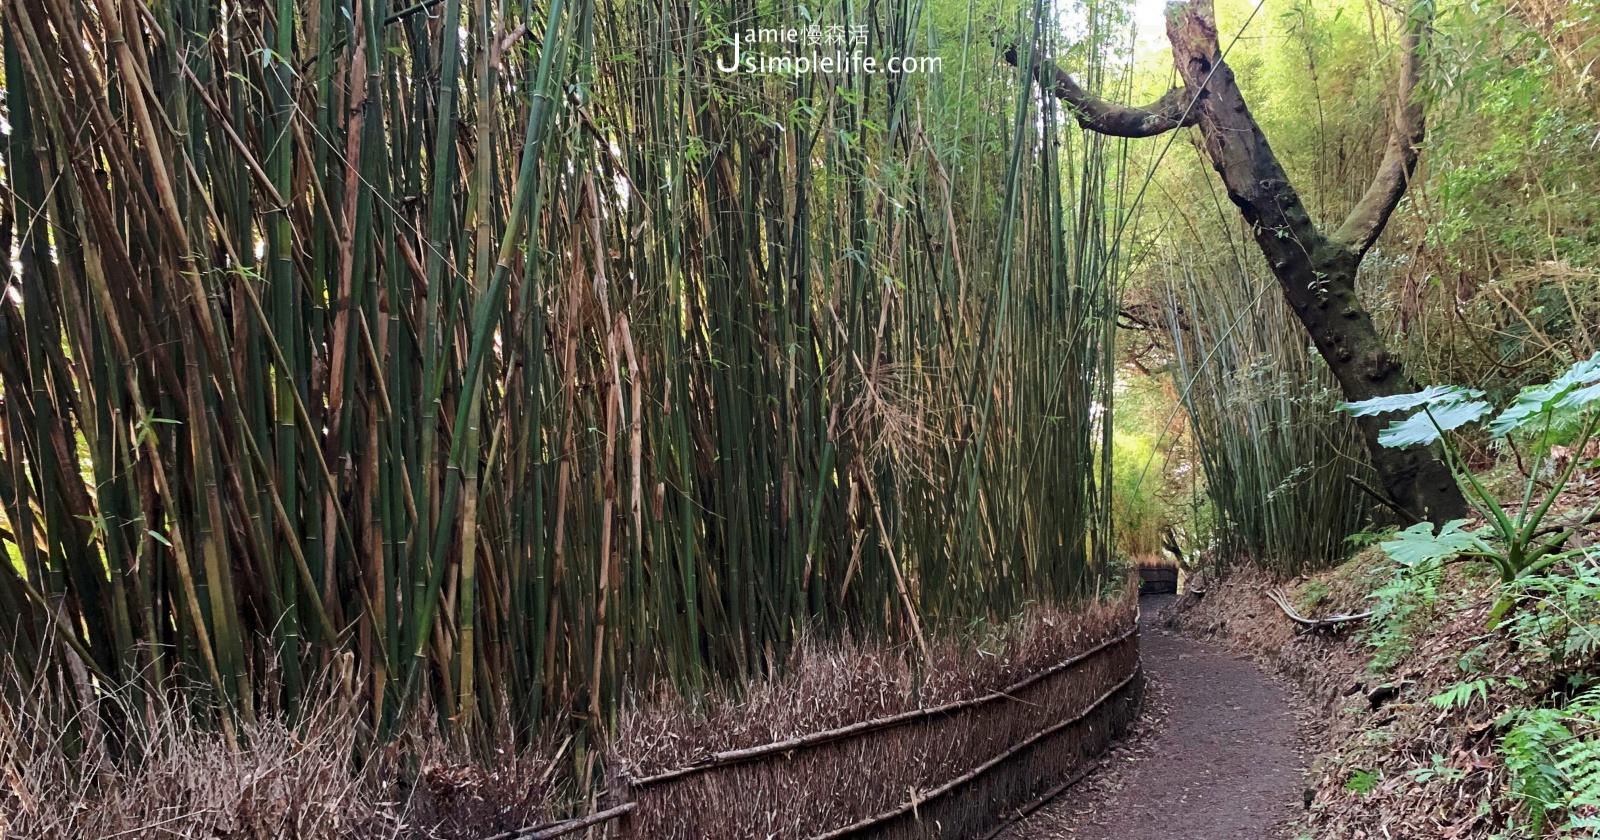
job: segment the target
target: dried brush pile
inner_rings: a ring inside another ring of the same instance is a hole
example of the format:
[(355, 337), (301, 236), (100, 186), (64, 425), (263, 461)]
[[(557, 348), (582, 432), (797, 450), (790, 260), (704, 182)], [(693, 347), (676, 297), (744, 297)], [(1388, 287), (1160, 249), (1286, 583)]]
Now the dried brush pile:
[(699, 708), (670, 696), (627, 713), (615, 746), (616, 764), (628, 778), (641, 779), (700, 761), (717, 752), (752, 747), (892, 715), (987, 696), (1110, 641), (1105, 650), (1068, 669), (1016, 691), (1009, 699), (768, 758), (706, 770), (633, 790), (638, 806), (626, 829), (630, 836), (660, 838), (810, 837), (900, 808), (1093, 706), (1105, 693), (1123, 689), (1084, 725), (1041, 740), (964, 791), (922, 805), (890, 829), (895, 836), (964, 836), (995, 823), (1001, 810), (1024, 803), (1104, 747), (1113, 731), (1131, 719), (1137, 700), (1137, 637), (1115, 642), (1133, 627), (1133, 587), (1123, 599), (1080, 614), (1040, 606), (971, 642), (950, 641), (933, 644), (925, 667), (911, 648), (877, 649), (853, 643), (802, 646), (786, 678), (760, 685), (741, 697), (723, 696)]
[(1180, 576), (1180, 568), (1177, 562), (1165, 557), (1153, 555), (1138, 558), (1135, 565), (1139, 580), (1141, 594), (1172, 594), (1177, 592)]
[[(935, 823), (955, 832), (994, 824), (1001, 810), (1025, 802), (1096, 754), (1138, 709), (1137, 637), (1122, 638), (1134, 624), (1134, 589), (1120, 598), (1082, 612), (1036, 605), (1018, 619), (975, 631), (970, 638), (934, 639), (926, 663), (911, 645), (810, 641), (798, 647), (785, 677), (733, 694), (734, 688), (714, 691), (697, 706), (663, 685), (656, 700), (629, 711), (609, 752), (615, 778), (637, 778), (691, 764), (717, 751), (749, 747), (884, 717), (989, 696), (1099, 647), (1105, 648), (999, 702), (794, 753), (784, 760), (746, 763), (638, 790), (639, 809), (621, 830), (632, 837), (804, 837), (903, 805), (914, 792), (926, 793), (1083, 711), (1114, 686), (1122, 689), (1083, 722), (1041, 739), (971, 785), (911, 815), (905, 836), (925, 836), (917, 816), (955, 814)], [(543, 822), (573, 809), (566, 746), (546, 743), (477, 763), (445, 732), (411, 729), (375, 750), (355, 691), (323, 691), (294, 727), (275, 711), (237, 734), (245, 748), (232, 750), (217, 730), (144, 692), (99, 697), (76, 727), (59, 720), (62, 692), (85, 693), (70, 677), (21, 685), (13, 670), (9, 688), (0, 697), (0, 837), (17, 838), (148, 836), (154, 831), (180, 836), (247, 838), (478, 838)]]
[(61, 706), (50, 695), (76, 687), (34, 683), (21, 704), (0, 693), (0, 836), (13, 840), (168, 836), (236, 838), (240, 840), (384, 838), (473, 838), (546, 820), (555, 800), (548, 744), (497, 757), (494, 762), (463, 763), (463, 751), (435, 731), (407, 731), (382, 750), (368, 751), (361, 716), (348, 701), (325, 699), (305, 711), (298, 726), (286, 726), (281, 715), (268, 715), (238, 734), (246, 748), (232, 750), (216, 730), (203, 728), (186, 710), (141, 698), (142, 704), (114, 694), (99, 700), (80, 728), (68, 728), (53, 717)]

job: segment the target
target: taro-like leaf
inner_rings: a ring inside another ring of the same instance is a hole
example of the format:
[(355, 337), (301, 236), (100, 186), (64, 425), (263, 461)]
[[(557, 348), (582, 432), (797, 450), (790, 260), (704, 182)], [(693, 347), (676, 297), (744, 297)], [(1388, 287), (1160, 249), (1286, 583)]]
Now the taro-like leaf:
[(1478, 420), (1492, 412), (1492, 407), (1489, 403), (1480, 401), (1437, 404), (1427, 408), (1402, 421), (1395, 421), (1379, 433), (1379, 443), (1385, 447), (1398, 448), (1414, 445), (1427, 445), (1437, 441), (1443, 431), (1448, 431)]
[(1464, 530), (1466, 519), (1457, 519), (1446, 523), (1435, 536), (1432, 523), (1422, 522), (1397, 533), (1393, 539), (1384, 542), (1379, 545), (1395, 562), (1407, 567), (1414, 567), (1425, 563), (1449, 560), (1465, 552), (1490, 550), (1486, 543), (1474, 533)]
[(1580, 388), (1569, 393), (1557, 404), (1557, 408), (1584, 408), (1600, 400), (1600, 382), (1586, 387)]
[(1427, 406), (1464, 402), (1483, 396), (1483, 391), (1456, 386), (1444, 385), (1434, 385), (1414, 393), (1372, 398), (1356, 402), (1342, 402), (1336, 407), (1356, 417), (1373, 415), (1396, 411), (1405, 411)]
[(1491, 422), (1489, 428), (1494, 437), (1502, 437), (1543, 417), (1551, 411), (1564, 408), (1582, 408), (1600, 400), (1600, 352), (1590, 358), (1579, 362), (1549, 383), (1521, 389), (1513, 404)]

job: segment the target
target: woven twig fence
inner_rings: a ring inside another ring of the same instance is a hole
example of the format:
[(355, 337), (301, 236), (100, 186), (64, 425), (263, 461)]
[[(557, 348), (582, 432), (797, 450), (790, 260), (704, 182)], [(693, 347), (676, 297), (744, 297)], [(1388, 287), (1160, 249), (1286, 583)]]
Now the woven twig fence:
[(744, 840), (748, 838), (824, 838), (863, 836), (894, 838), (951, 838), (979, 836), (1084, 769), (1134, 718), (1142, 692), (1136, 628), (1130, 628), (1085, 652), (992, 694), (760, 746), (714, 754), (696, 764), (635, 780), (621, 780), (616, 793), (623, 801), (615, 828), (623, 837), (671, 840)]

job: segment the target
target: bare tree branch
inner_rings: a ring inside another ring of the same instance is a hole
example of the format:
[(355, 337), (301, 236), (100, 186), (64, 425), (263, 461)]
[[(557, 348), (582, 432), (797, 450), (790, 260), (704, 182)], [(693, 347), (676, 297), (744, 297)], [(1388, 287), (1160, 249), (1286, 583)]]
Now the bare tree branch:
[[(1049, 61), (1039, 61), (1033, 69), (1034, 80), (1068, 105), (1071, 113), (1083, 129), (1106, 135), (1133, 138), (1149, 137), (1194, 124), (1197, 119), (1190, 108), (1191, 98), (1184, 87), (1175, 87), (1153, 102), (1143, 107), (1129, 106), (1100, 99), (1084, 89), (1067, 73)], [(1012, 45), (1005, 49), (1004, 58), (1013, 67), (1019, 66), (1017, 47)]]
[[(1398, 96), (1385, 154), (1372, 181), (1343, 223), (1331, 236), (1332, 241), (1351, 249), (1359, 256), (1364, 255), (1383, 230), (1389, 217), (1405, 193), (1418, 160), (1418, 151), (1425, 134), (1424, 108), (1417, 96), (1420, 53), (1429, 21), (1425, 14), (1412, 13), (1407, 19), (1407, 28), (1402, 40), (1401, 68), (1396, 91)], [(1432, 4), (1421, 4), (1428, 9)]]

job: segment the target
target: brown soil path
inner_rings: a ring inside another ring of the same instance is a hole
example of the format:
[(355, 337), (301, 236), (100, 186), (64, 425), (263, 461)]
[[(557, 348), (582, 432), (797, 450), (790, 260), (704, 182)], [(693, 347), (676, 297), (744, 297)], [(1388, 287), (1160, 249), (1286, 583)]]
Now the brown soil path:
[(1008, 840), (1264, 840), (1292, 837), (1288, 826), (1301, 809), (1302, 781), (1298, 725), (1295, 711), (1281, 690), (1248, 661), (1236, 659), (1208, 645), (1156, 627), (1155, 615), (1171, 598), (1146, 598), (1142, 604), (1141, 648), (1145, 671), (1151, 682), (1146, 720), (1087, 782), (1003, 835)]

